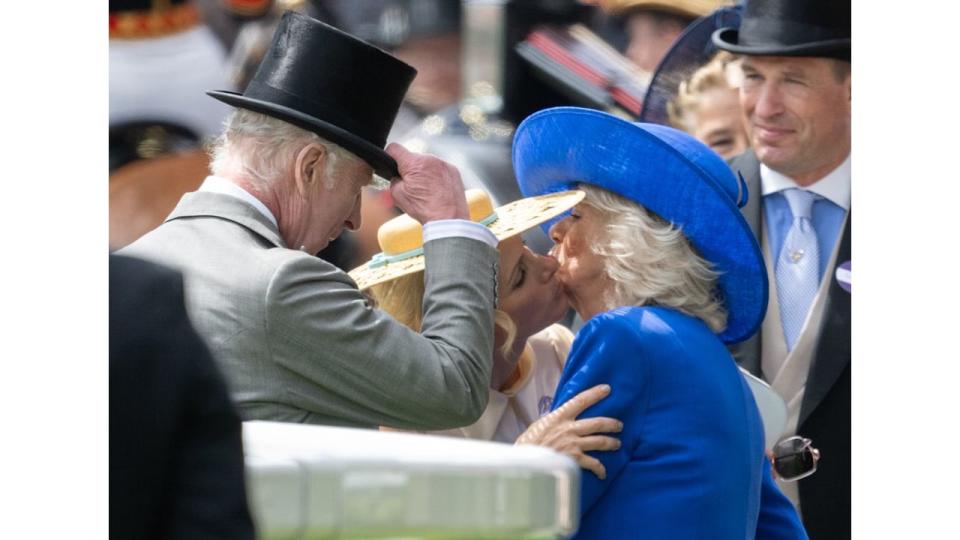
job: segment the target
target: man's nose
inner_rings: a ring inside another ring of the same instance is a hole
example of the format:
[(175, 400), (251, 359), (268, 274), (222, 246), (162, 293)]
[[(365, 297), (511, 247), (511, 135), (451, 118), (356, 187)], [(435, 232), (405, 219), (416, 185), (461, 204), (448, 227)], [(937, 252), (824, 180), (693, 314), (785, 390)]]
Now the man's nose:
[(783, 103), (780, 91), (774, 84), (767, 83), (762, 86), (758, 93), (756, 104), (754, 109), (757, 116), (761, 118), (771, 118), (783, 112)]

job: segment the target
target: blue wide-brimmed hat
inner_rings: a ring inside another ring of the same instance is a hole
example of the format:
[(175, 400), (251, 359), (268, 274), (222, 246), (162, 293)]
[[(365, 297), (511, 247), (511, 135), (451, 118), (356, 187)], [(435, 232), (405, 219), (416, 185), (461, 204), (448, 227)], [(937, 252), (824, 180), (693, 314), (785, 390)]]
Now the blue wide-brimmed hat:
[[(702, 257), (709, 261), (720, 274), (718, 279), (719, 293), (728, 314), (728, 327), (717, 336), (725, 343), (744, 341), (757, 331), (764, 317), (768, 300), (768, 282), (761, 253), (754, 236), (739, 210), (747, 200), (746, 185), (715, 152), (688, 134), (663, 125), (630, 122), (600, 111), (573, 107), (558, 107), (540, 111), (525, 119), (516, 130), (512, 154), (514, 168), (523, 196), (532, 196), (575, 188), (580, 183), (590, 184), (616, 193), (639, 204), (680, 228)], [(543, 225), (546, 231), (561, 216)]]

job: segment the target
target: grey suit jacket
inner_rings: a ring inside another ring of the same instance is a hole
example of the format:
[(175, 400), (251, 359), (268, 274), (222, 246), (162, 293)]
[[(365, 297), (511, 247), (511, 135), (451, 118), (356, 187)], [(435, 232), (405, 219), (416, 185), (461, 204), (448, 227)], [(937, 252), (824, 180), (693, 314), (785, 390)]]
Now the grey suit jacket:
[(426, 260), (424, 316), (420, 335), (369, 305), (349, 276), (339, 268), (306, 253), (286, 248), (275, 226), (247, 203), (222, 193), (197, 192), (186, 194), (164, 224), (121, 251), (125, 254), (146, 258), (178, 269), (184, 274), (188, 311), (199, 333), (204, 337), (227, 378), (234, 399), (243, 418), (364, 427), (383, 425), (409, 429), (444, 429), (472, 424), (486, 407), (492, 359), (493, 327), (497, 250), (479, 241), (460, 237), (432, 240), (424, 246)]

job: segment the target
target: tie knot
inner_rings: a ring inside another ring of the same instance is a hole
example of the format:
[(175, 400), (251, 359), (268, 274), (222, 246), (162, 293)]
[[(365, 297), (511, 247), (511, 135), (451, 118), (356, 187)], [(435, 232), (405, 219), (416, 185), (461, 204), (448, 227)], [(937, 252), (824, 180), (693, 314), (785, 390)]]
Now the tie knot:
[(783, 191), (783, 194), (787, 201), (791, 210), (794, 219), (801, 218), (810, 219), (813, 202), (820, 197), (812, 192), (806, 190), (795, 188), (790, 188)]

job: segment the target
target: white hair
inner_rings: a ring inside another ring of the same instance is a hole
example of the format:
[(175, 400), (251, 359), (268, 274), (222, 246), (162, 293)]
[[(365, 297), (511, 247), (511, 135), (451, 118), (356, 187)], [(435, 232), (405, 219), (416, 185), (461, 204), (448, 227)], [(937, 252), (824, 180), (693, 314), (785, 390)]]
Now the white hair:
[(713, 269), (712, 264), (699, 255), (680, 229), (639, 205), (612, 192), (587, 184), (580, 184), (579, 188), (587, 193), (583, 203), (599, 211), (603, 215), (605, 235), (591, 246), (592, 251), (604, 259), (605, 272), (614, 284), (613, 289), (607, 292), (604, 302), (607, 309), (623, 306), (657, 305), (672, 308), (702, 320), (716, 333), (721, 332), (727, 325), (727, 315), (716, 293), (716, 281), (719, 274)]
[(262, 184), (268, 184), (288, 173), (292, 168), (298, 152), (305, 146), (312, 143), (325, 147), (327, 154), (325, 165), (324, 184), (329, 190), (334, 187), (341, 166), (346, 166), (363, 161), (351, 152), (308, 131), (281, 120), (238, 107), (224, 122), (224, 130), (211, 149), (211, 174), (219, 175), (232, 170), (238, 171), (253, 180)]

